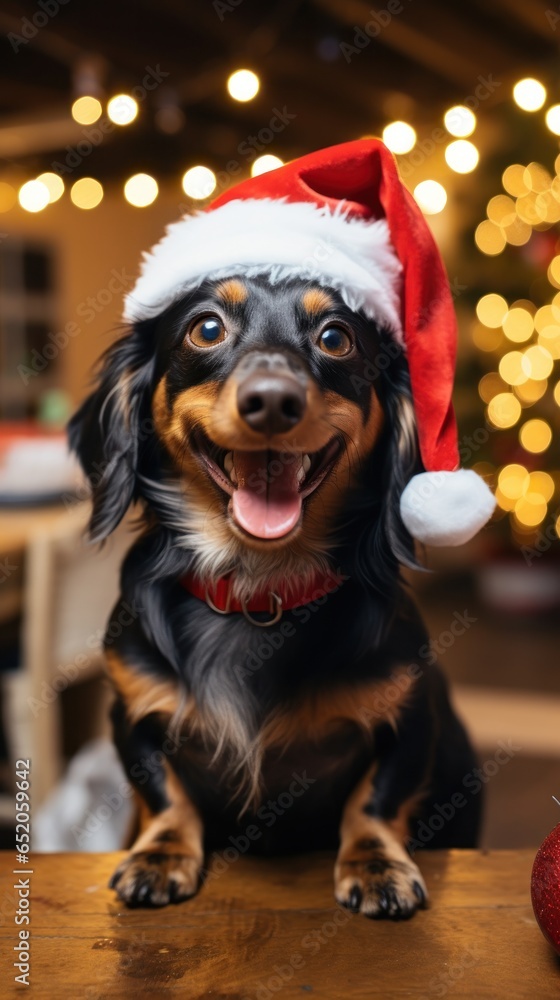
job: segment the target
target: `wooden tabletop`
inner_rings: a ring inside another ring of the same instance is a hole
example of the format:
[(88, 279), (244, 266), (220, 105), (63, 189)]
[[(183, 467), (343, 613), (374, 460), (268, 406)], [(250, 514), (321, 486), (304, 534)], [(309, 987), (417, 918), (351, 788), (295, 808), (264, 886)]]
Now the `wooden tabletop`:
[[(560, 965), (535, 924), (529, 898), (529, 880), (534, 851), (485, 853), (458, 851), (424, 854), (419, 860), (431, 894), (432, 907), (406, 923), (374, 922), (336, 907), (332, 895), (332, 857), (323, 855), (276, 860), (237, 858), (192, 901), (161, 910), (126, 910), (105, 885), (121, 855), (34, 855), (31, 868), (31, 996), (96, 1000), (143, 997), (227, 1000), (291, 1000), (308, 996), (323, 1000), (365, 1000), (371, 998), (424, 1000), (447, 996), (452, 1000), (540, 1000), (560, 996)], [(0, 858), (3, 887), (0, 923), (3, 997), (22, 996), (9, 968), (17, 931), (9, 905), (14, 855), (4, 851)]]

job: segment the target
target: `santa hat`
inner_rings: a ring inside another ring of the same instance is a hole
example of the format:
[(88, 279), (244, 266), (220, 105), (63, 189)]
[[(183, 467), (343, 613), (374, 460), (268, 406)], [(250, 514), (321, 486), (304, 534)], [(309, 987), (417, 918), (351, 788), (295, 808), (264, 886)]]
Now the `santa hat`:
[(456, 322), (450, 290), (441, 257), (421, 211), (400, 180), (394, 157), (379, 139), (363, 139), (312, 153), (270, 172), (239, 183), (211, 203), (205, 211), (189, 215), (169, 227), (164, 238), (144, 258), (141, 275), (125, 302), (125, 320), (133, 322), (155, 316), (206, 278), (265, 275), (274, 283), (295, 276), (337, 289), (350, 308), (359, 309), (389, 330), (406, 352), (421, 456), (425, 472), (414, 476), (401, 494), (402, 519), (413, 538), (430, 545), (457, 545), (466, 542), (488, 521), (495, 507), (494, 498), (484, 481), (473, 471), (458, 469), (457, 429), (451, 401), (456, 353)]

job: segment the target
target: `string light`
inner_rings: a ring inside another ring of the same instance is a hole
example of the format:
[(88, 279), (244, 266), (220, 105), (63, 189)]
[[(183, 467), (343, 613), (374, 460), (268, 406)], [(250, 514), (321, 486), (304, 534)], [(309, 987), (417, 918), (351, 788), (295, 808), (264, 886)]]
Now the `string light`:
[(251, 169), (251, 175), (255, 177), (280, 167), (283, 165), (283, 161), (279, 157), (272, 154), (266, 154), (254, 160)]
[(215, 189), (217, 182), (214, 172), (205, 166), (198, 165), (187, 170), (182, 179), (182, 186), (185, 193), (188, 196), (196, 200), (203, 200), (209, 197)]
[(134, 98), (126, 94), (118, 94), (109, 101), (107, 107), (107, 113), (111, 121), (120, 126), (126, 126), (136, 119), (138, 112), (138, 104)]
[(127, 201), (132, 205), (136, 207), (145, 207), (153, 203), (158, 194), (158, 185), (155, 179), (151, 176), (145, 173), (139, 173), (128, 179), (124, 186), (124, 194)]
[(417, 185), (414, 189), (413, 196), (424, 214), (431, 215), (440, 213), (444, 208), (447, 202), (447, 193), (444, 187), (438, 182), (434, 180), (424, 180)]
[(100, 182), (91, 177), (86, 177), (80, 179), (74, 183), (70, 191), (70, 197), (74, 205), (79, 208), (86, 210), (91, 210), (99, 205), (103, 197), (103, 188)]
[(38, 180), (30, 180), (22, 185), (18, 193), (18, 199), (21, 206), (25, 211), (32, 213), (36, 213), (43, 210), (49, 204), (50, 198), (49, 190), (45, 184)]
[(533, 78), (524, 78), (516, 83), (513, 89), (513, 97), (516, 104), (523, 110), (530, 112), (534, 112), (540, 109), (543, 105), (546, 99), (546, 89), (539, 81)]
[(456, 172), (463, 174), (471, 172), (476, 168), (479, 160), (479, 154), (476, 146), (468, 140), (462, 139), (458, 139), (448, 145), (445, 151), (445, 158), (449, 167)]
[(75, 100), (72, 105), (71, 112), (72, 116), (77, 123), (84, 125), (92, 124), (98, 120), (102, 113), (102, 104), (98, 99), (92, 96), (82, 96)]
[(52, 204), (59, 200), (64, 192), (64, 183), (62, 179), (59, 175), (52, 172), (45, 172), (38, 176), (37, 180), (46, 186), (49, 193), (49, 202)]
[(231, 74), (227, 81), (227, 88), (230, 95), (233, 99), (243, 103), (252, 100), (258, 93), (260, 86), (260, 82), (258, 77), (253, 71), (245, 69), (240, 69)]
[(411, 151), (415, 145), (417, 136), (414, 128), (404, 121), (394, 121), (386, 126), (383, 130), (382, 136), (384, 144), (395, 154), (405, 154)]
[(458, 105), (449, 109), (444, 116), (444, 124), (448, 132), (455, 137), (463, 138), (472, 134), (477, 126), (476, 118), (473, 112), (465, 106)]

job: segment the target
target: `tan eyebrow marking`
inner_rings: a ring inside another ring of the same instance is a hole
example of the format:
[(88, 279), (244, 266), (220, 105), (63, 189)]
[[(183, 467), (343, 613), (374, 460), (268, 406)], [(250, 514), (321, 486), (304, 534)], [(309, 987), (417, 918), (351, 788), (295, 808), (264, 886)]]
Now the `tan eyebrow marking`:
[(248, 296), (248, 292), (244, 283), (240, 279), (232, 278), (221, 282), (216, 289), (217, 296), (227, 305), (234, 306), (245, 302)]
[(335, 307), (335, 303), (331, 295), (325, 290), (321, 288), (312, 288), (304, 292), (302, 299), (302, 305), (306, 312), (313, 316), (321, 313)]

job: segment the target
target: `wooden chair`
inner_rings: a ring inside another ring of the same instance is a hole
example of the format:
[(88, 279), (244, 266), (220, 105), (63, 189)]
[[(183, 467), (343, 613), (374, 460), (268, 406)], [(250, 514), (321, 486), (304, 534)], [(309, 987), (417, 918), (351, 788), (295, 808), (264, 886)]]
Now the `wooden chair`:
[[(22, 663), (20, 669), (3, 674), (4, 721), (11, 760), (31, 758), (33, 808), (37, 808), (56, 783), (63, 770), (62, 742), (61, 693), (69, 686), (100, 674), (103, 664), (101, 640), (110, 613), (117, 600), (120, 563), (133, 538), (129, 522), (122, 525), (103, 548), (89, 544), (83, 536), (89, 515), (89, 504), (82, 502), (41, 526), (41, 520), (26, 545), (23, 597)], [(106, 705), (94, 705), (96, 728), (100, 734), (105, 727)]]

